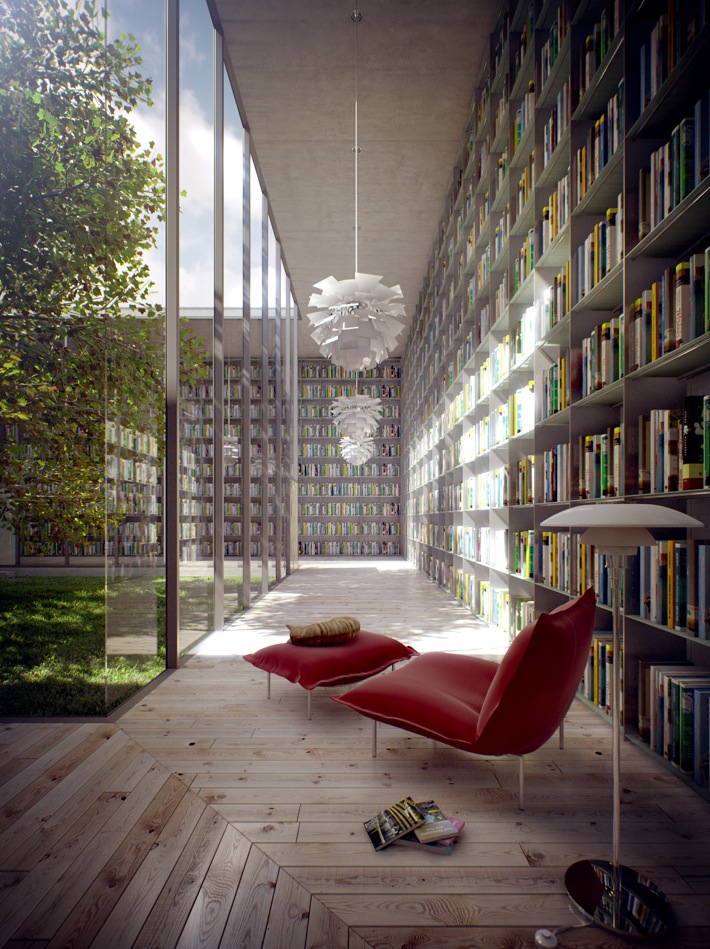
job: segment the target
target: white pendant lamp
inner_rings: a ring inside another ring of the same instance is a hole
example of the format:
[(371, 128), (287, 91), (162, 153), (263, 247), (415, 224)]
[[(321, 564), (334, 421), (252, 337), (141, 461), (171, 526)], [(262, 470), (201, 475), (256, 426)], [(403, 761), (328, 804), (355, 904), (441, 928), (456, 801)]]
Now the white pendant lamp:
[(356, 439), (360, 439), (371, 436), (375, 433), (382, 413), (382, 400), (364, 395), (343, 396), (336, 398), (331, 405), (331, 412), (333, 416), (335, 425), (340, 435)]
[(363, 465), (373, 457), (375, 449), (373, 438), (367, 436), (361, 439), (356, 439), (345, 436), (340, 439), (340, 448), (343, 458), (349, 463), (355, 465)]

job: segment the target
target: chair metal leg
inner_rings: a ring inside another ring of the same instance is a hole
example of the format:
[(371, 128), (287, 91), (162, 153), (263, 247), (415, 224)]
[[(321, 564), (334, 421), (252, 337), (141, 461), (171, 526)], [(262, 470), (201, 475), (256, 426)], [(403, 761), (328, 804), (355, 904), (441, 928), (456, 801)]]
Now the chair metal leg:
[(559, 746), (560, 749), (564, 749), (564, 717), (561, 723), (558, 730)]
[(372, 757), (375, 758), (377, 757), (377, 722), (373, 718), (372, 723)]
[(524, 756), (520, 755), (519, 758), (519, 809), (524, 810)]

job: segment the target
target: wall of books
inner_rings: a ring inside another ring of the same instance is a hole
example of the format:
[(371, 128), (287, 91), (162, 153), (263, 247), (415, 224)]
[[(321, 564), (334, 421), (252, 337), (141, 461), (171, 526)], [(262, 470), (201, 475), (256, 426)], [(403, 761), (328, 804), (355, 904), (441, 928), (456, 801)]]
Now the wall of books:
[[(249, 548), (251, 557), (260, 557), (265, 542), (269, 557), (275, 556), (277, 509), (285, 511), (277, 502), (276, 452), (279, 412), (282, 426), (284, 409), (277, 401), (275, 364), (269, 362), (267, 379), (263, 380), (261, 362), (252, 361), (250, 373), (250, 400), (246, 410), (250, 457), (248, 485), (249, 531)], [(184, 459), (193, 461), (183, 472), (182, 560), (209, 559), (213, 552), (213, 408), (211, 383), (205, 381), (183, 389), (181, 408), (184, 416), (183, 431), (189, 450), (183, 452)], [(245, 500), (243, 493), (242, 436), (244, 420), (241, 365), (239, 360), (226, 360), (224, 367), (224, 394), (225, 440), (229, 450), (225, 452), (224, 471), (224, 551), (227, 558), (241, 558), (244, 552), (243, 517)]]
[[(387, 360), (374, 369), (360, 372), (347, 371), (325, 360), (304, 360), (299, 363), (300, 387), (299, 412), (300, 461), (299, 466), (299, 551), (300, 555), (397, 556), (402, 555), (400, 481), (401, 470), (400, 447), (400, 402), (401, 372), (399, 360)], [(376, 452), (369, 462), (361, 466), (350, 465), (340, 456), (339, 439), (330, 410), (335, 397), (363, 394), (382, 400), (382, 417), (375, 438)]]
[[(710, 666), (707, 601), (710, 588), (710, 86), (706, 64), (710, 49), (710, 24), (705, 3), (643, 2), (523, 2), (503, 9), (483, 67), (403, 362), (403, 452), (407, 557), (476, 613), (514, 635), (531, 617), (594, 584), (599, 594), (598, 632), (582, 692), (604, 713), (611, 619), (605, 559), (569, 534), (543, 532), (539, 523), (561, 507), (602, 499), (649, 500), (688, 511), (707, 526), (684, 536), (669, 535), (634, 559), (626, 577), (623, 660), (625, 726), (629, 737), (652, 749), (695, 786), (708, 788), (708, 691), (687, 686), (659, 722), (666, 687), (660, 667), (679, 662), (664, 674), (702, 677)], [(695, 740), (699, 752), (693, 765), (687, 746)]]

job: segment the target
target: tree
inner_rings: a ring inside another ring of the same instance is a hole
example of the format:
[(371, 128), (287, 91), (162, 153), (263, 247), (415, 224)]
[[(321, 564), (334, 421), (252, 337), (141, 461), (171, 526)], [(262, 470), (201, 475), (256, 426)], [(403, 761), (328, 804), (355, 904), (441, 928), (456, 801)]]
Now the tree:
[[(132, 35), (109, 41), (93, 0), (0, 0), (0, 395), (0, 523), (26, 538), (40, 532), (47, 541), (77, 541), (103, 532), (105, 511), (103, 449), (106, 420), (118, 415), (127, 426), (162, 434), (163, 342), (161, 310), (149, 302), (151, 280), (144, 254), (155, 245), (164, 202), (163, 163), (153, 144), (142, 146), (129, 116), (137, 106), (151, 107), (151, 80), (142, 76), (140, 49)], [(201, 361), (200, 346), (194, 341), (186, 344), (192, 368)]]

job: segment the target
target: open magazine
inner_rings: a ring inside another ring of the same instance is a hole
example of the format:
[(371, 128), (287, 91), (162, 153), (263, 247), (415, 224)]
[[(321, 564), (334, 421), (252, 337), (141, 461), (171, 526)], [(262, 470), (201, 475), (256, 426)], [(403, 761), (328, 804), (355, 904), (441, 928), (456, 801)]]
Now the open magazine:
[(380, 850), (389, 845), (405, 834), (425, 823), (425, 816), (417, 807), (410, 796), (398, 802), (393, 804), (364, 823), (365, 828), (375, 850)]

